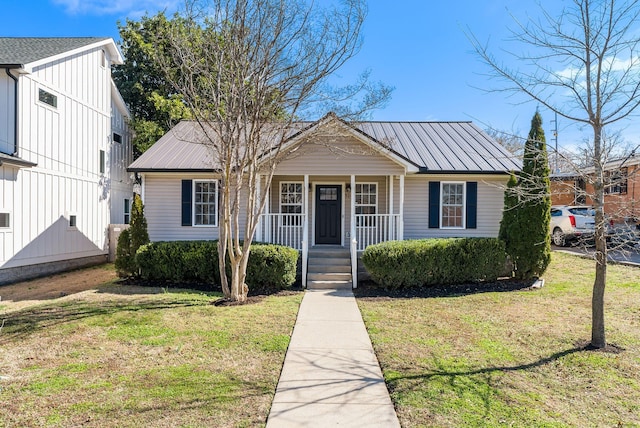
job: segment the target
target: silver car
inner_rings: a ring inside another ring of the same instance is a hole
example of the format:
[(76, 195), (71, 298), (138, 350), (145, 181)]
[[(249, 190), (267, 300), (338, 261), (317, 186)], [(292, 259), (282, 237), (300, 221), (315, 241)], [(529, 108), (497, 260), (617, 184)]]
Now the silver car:
[(595, 231), (595, 212), (592, 207), (586, 206), (551, 206), (550, 231), (553, 243), (558, 246), (565, 246), (571, 241), (586, 239), (592, 239)]

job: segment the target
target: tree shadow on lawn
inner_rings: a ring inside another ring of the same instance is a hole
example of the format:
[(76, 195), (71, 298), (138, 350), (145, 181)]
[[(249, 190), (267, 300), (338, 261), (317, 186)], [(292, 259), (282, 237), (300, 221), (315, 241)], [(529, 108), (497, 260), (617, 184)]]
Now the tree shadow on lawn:
[(4, 325), (0, 331), (0, 344), (23, 338), (39, 330), (95, 316), (109, 315), (121, 312), (132, 312), (208, 305), (209, 301), (176, 301), (148, 300), (135, 302), (125, 301), (71, 301), (58, 303), (54, 305), (44, 305), (30, 308), (10, 313), (3, 316)]
[(497, 383), (502, 375), (512, 372), (518, 372), (525, 371), (550, 364), (567, 356), (576, 353), (588, 351), (599, 351), (592, 348), (588, 345), (576, 344), (575, 347), (558, 352), (533, 362), (509, 366), (484, 367), (466, 370), (446, 370), (446, 363), (434, 356), (434, 364), (438, 369), (412, 374), (404, 375), (396, 373), (386, 380), (390, 392), (398, 397), (424, 388), (424, 383), (441, 379), (448, 384), (458, 397), (463, 397), (470, 394), (479, 397), (483, 404), (484, 412), (483, 419), (491, 415), (492, 399), (499, 394), (499, 387)]
[(529, 291), (534, 289), (532, 286), (536, 280), (499, 279), (494, 281), (487, 281), (461, 284), (414, 287), (403, 289), (386, 289), (372, 281), (360, 281), (357, 287), (353, 291), (356, 297), (361, 298), (426, 298), (455, 297), (474, 294), (496, 292)]

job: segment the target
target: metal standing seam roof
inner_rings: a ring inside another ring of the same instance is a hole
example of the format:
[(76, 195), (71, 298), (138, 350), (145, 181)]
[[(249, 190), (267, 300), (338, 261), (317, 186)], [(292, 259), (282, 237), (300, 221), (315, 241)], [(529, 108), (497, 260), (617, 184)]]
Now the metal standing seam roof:
[(109, 39), (106, 37), (57, 37), (47, 38), (13, 37), (0, 37), (0, 65), (23, 65), (47, 58), (79, 48)]
[[(522, 168), (520, 162), (503, 147), (471, 122), (361, 122), (352, 126), (376, 143), (380, 143), (411, 164), (419, 167), (421, 173), (505, 173)], [(192, 142), (197, 140), (195, 132), (201, 132), (195, 122), (182, 121), (166, 134), (146, 152), (129, 166), (129, 170), (135, 172), (158, 171), (214, 171), (215, 167), (205, 145)]]

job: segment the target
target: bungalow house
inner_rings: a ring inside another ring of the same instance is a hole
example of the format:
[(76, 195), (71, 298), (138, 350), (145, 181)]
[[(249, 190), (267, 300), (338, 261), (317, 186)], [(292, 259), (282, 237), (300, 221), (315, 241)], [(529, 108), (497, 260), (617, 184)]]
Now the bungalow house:
[(122, 64), (122, 58), (113, 40), (109, 38), (0, 38), (0, 284), (88, 264), (106, 261), (108, 250), (108, 228), (110, 223), (124, 223), (128, 221), (133, 184), (126, 167), (133, 161), (127, 121), (128, 111), (111, 78), (111, 64)]
[[(291, 155), (278, 164), (255, 240), (291, 246), (301, 251), (303, 284), (316, 287), (327, 281), (357, 284), (357, 255), (369, 245), (391, 240), (438, 237), (497, 237), (503, 204), (503, 189), (510, 171), (520, 169), (519, 161), (471, 122), (365, 122), (350, 124), (330, 113), (316, 122), (299, 124), (301, 129), (288, 139), (284, 148)], [(131, 165), (128, 170), (142, 175), (142, 195), (151, 240), (217, 239), (218, 235), (218, 184), (215, 169), (204, 145), (195, 143), (198, 127), (194, 122), (182, 121)]]
[[(640, 218), (640, 208), (636, 202), (640, 192), (640, 156), (633, 154), (625, 158), (607, 162), (604, 166), (604, 174), (605, 188), (604, 203), (605, 215), (615, 223), (637, 223)], [(553, 205), (593, 205), (592, 196), (594, 192), (593, 186), (589, 181), (590, 172), (594, 168), (586, 168), (584, 174), (566, 173), (552, 174), (551, 179), (551, 197)]]

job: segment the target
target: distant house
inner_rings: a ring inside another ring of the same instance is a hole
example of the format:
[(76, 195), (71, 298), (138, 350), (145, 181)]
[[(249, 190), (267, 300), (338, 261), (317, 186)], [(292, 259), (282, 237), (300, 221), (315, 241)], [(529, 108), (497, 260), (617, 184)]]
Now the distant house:
[[(294, 134), (285, 145), (294, 155), (277, 165), (268, 202), (257, 232), (255, 240), (287, 245), (301, 250), (303, 258), (303, 279), (312, 265), (313, 250), (344, 248), (342, 254), (351, 261), (355, 275), (355, 257), (369, 245), (384, 241), (436, 237), (497, 237), (503, 204), (503, 190), (510, 170), (519, 170), (520, 163), (495, 141), (470, 122), (363, 122), (352, 125), (330, 113), (317, 122), (300, 124), (301, 131)], [(129, 166), (129, 170), (142, 175), (142, 192), (151, 240), (216, 239), (218, 235), (218, 181), (216, 171), (205, 146), (198, 144), (198, 127), (194, 122), (182, 121)]]
[[(631, 155), (622, 159), (607, 162), (604, 167), (605, 194), (604, 201), (605, 213), (609, 219), (617, 223), (624, 222), (638, 222), (640, 218), (640, 208), (638, 201), (640, 194), (640, 156)], [(586, 168), (583, 174), (569, 173), (551, 174), (551, 189), (552, 205), (593, 205), (592, 196), (594, 192), (593, 185), (589, 183), (593, 168)]]
[(132, 158), (129, 130), (127, 124), (128, 111), (111, 78), (111, 64), (122, 64), (122, 58), (113, 40), (109, 38), (0, 38), (0, 283), (105, 260), (108, 252), (108, 227), (110, 223), (123, 223), (128, 221), (133, 184), (126, 169)]

